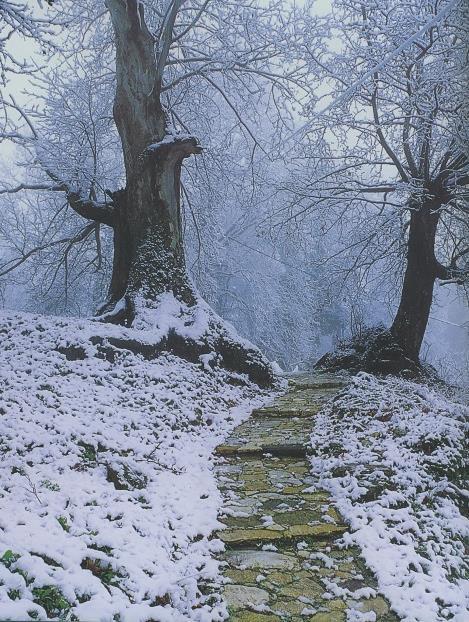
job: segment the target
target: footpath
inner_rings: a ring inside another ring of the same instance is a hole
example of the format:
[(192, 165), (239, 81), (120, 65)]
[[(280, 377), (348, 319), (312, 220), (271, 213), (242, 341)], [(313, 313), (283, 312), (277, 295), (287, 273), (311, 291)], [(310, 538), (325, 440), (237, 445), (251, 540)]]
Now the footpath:
[(222, 556), (227, 582), (223, 589), (232, 622), (271, 622), (283, 620), (294, 622), (394, 622), (399, 619), (391, 612), (385, 599), (376, 593), (376, 582), (361, 560), (359, 549), (341, 548), (337, 541), (346, 529), (327, 492), (317, 489), (317, 479), (311, 475), (308, 457), (310, 435), (316, 414), (326, 399), (331, 399), (347, 382), (338, 375), (310, 374), (291, 378), (289, 391), (269, 406), (254, 411), (249, 419), (234, 430), (226, 442), (217, 449), (219, 460), (217, 475), (225, 500), (221, 521), (227, 527), (216, 535), (225, 543), (226, 549)]

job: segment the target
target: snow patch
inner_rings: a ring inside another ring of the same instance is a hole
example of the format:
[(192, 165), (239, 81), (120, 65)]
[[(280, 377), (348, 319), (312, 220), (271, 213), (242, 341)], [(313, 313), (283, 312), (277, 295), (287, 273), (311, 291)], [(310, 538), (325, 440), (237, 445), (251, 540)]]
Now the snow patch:
[[(214, 557), (223, 545), (210, 535), (220, 526), (217, 517), (222, 501), (214, 476), (212, 452), (230, 430), (266, 401), (268, 395), (249, 383), (229, 383), (230, 373), (210, 366), (208, 360), (193, 364), (166, 353), (151, 361), (126, 349), (116, 349), (111, 359), (102, 350), (109, 337), (155, 341), (155, 332), (166, 332), (170, 325), (185, 321), (174, 312), (174, 301), (167, 299), (166, 320), (160, 315), (156, 325), (144, 332), (89, 321), (10, 313), (1, 313), (0, 393), (0, 610), (2, 618), (25, 619), (52, 619), (67, 612), (81, 620), (143, 622), (150, 619), (172, 622), (185, 620), (212, 621), (224, 619), (225, 607), (218, 595), (202, 595), (201, 583), (220, 583), (219, 565)], [(203, 317), (195, 330), (203, 329)], [(92, 341), (97, 334), (102, 341)]]
[(313, 470), (319, 477), (321, 485), (333, 495), (337, 508), (350, 526), (350, 532), (344, 535), (343, 543), (347, 546), (358, 545), (367, 564), (377, 576), (379, 589), (390, 601), (392, 609), (406, 622), (418, 622), (466, 619), (469, 602), (469, 583), (464, 577), (469, 567), (464, 555), (464, 540), (469, 534), (469, 522), (461, 513), (464, 497), (465, 434), (469, 409), (431, 387), (393, 378), (380, 379), (361, 372), (352, 381), (351, 385), (323, 408), (316, 418), (311, 441)]

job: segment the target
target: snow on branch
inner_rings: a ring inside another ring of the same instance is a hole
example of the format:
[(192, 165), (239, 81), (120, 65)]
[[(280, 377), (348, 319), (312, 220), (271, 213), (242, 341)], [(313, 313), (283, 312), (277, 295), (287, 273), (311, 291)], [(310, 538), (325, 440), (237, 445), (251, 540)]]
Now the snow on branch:
[[(382, 70), (398, 57), (401, 53), (412, 45), (418, 42), (420, 38), (432, 28), (439, 24), (448, 14), (460, 4), (461, 0), (452, 0), (429, 20), (415, 33), (409, 37), (382, 60), (367, 71), (357, 80), (351, 85), (337, 98), (332, 101), (323, 109), (314, 115), (311, 119), (285, 138), (285, 143), (292, 143), (293, 140), (301, 135), (312, 126), (315, 121), (331, 109), (339, 106), (351, 98), (357, 90), (367, 82), (374, 75)], [(269, 152), (266, 157), (272, 153)]]

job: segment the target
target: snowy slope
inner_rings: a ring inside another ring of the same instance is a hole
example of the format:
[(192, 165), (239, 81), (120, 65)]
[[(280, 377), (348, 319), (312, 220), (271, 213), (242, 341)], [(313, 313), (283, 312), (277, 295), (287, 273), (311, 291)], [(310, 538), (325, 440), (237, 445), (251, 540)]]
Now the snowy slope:
[(344, 538), (344, 545), (358, 545), (367, 564), (377, 576), (380, 590), (389, 600), (393, 609), (406, 622), (436, 622), (446, 620), (461, 622), (468, 620), (469, 596), (468, 565), (464, 557), (464, 539), (469, 536), (469, 521), (462, 514), (462, 507), (467, 501), (468, 491), (464, 490), (464, 474), (467, 461), (465, 438), (469, 409), (442, 394), (440, 390), (410, 382), (391, 378), (381, 379), (361, 372), (352, 381), (351, 385), (324, 408), (316, 419), (311, 446), (313, 471), (319, 475), (321, 484), (333, 494), (337, 507), (350, 525), (350, 531)]
[(216, 527), (220, 496), (213, 477), (211, 452), (227, 432), (269, 397), (244, 378), (210, 367), (209, 356), (196, 365), (167, 354), (150, 361), (127, 350), (106, 349), (106, 337), (136, 338), (140, 333), (88, 321), (3, 313), (0, 319), (0, 619), (60, 619), (132, 622), (222, 619), (224, 609), (216, 595), (202, 595), (197, 584), (218, 580), (218, 565), (213, 556), (222, 544), (209, 536)]

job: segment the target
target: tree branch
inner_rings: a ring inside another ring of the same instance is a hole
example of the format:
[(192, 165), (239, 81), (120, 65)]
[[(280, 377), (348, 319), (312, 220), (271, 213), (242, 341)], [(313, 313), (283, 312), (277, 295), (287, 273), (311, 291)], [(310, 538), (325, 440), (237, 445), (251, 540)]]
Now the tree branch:
[(82, 241), (95, 229), (96, 225), (95, 222), (87, 225), (76, 235), (50, 242), (36, 247), (25, 253), (19, 258), (8, 261), (0, 270), (0, 277), (4, 276), (11, 272), (27, 261), (32, 256), (40, 252), (59, 245), (68, 244), (70, 248), (75, 243)]
[(115, 207), (113, 203), (100, 203), (89, 198), (85, 198), (77, 192), (70, 189), (68, 184), (58, 179), (56, 175), (49, 171), (46, 171), (47, 175), (57, 184), (53, 187), (47, 189), (52, 190), (65, 192), (69, 206), (78, 214), (84, 218), (113, 227), (115, 219)]
[(169, 0), (169, 6), (162, 25), (159, 38), (158, 45), (159, 50), (158, 54), (156, 70), (156, 86), (158, 91), (160, 90), (161, 86), (164, 69), (168, 58), (170, 47), (173, 41), (173, 30), (176, 17), (181, 6), (185, 0)]

